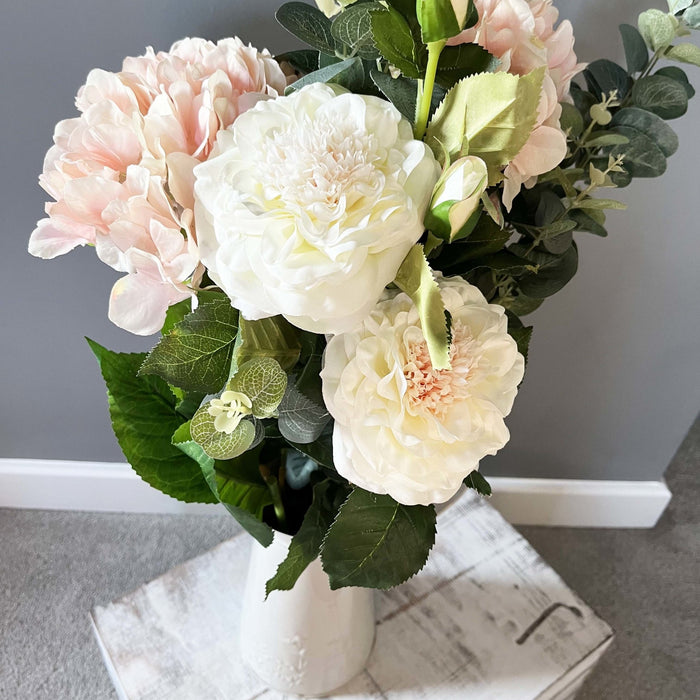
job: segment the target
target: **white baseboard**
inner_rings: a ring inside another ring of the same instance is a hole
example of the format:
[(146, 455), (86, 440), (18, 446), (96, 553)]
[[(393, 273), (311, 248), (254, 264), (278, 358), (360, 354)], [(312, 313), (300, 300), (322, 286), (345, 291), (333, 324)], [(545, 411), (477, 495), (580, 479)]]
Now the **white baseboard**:
[[(124, 463), (81, 462), (53, 460), (0, 459), (0, 507), (34, 509), (173, 514), (218, 514), (219, 506), (181, 503), (164, 495), (147, 485)], [(494, 493), (491, 502), (511, 524), (576, 527), (649, 528), (654, 526), (668, 504), (671, 494), (664, 481), (610, 481), (489, 477)]]

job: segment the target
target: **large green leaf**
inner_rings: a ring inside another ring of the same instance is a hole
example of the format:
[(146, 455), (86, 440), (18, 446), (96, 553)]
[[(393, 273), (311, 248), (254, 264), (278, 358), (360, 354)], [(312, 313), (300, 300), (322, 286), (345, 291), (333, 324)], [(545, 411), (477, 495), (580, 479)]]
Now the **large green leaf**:
[(523, 250), (524, 244), (511, 245), (511, 250), (517, 254), (523, 254), (537, 267), (537, 271), (528, 272), (518, 279), (519, 286), (523, 294), (531, 298), (542, 299), (551, 296), (561, 290), (574, 276), (578, 267), (578, 255), (576, 247), (572, 246), (562, 255), (554, 255), (549, 253), (534, 251), (527, 253)]
[(323, 540), (337, 513), (342, 501), (342, 496), (348, 493), (329, 480), (325, 480), (315, 485), (313, 491), (313, 500), (306, 513), (298, 532), (293, 536), (287, 556), (279, 566), (275, 574), (266, 584), (266, 594), (269, 595), (274, 590), (291, 590), (308, 565), (318, 557)]
[(445, 88), (451, 88), (463, 78), (479, 73), (496, 71), (501, 61), (477, 44), (467, 43), (456, 46), (448, 46), (443, 49), (439, 58), (436, 77), (437, 82)]
[(415, 121), (416, 110), (417, 82), (413, 79), (403, 77), (393, 78), (388, 74), (380, 71), (375, 68), (370, 73), (371, 79), (384, 96), (395, 106), (402, 115), (412, 123)]
[(331, 21), (317, 8), (303, 2), (288, 2), (279, 7), (275, 15), (278, 22), (288, 31), (309, 45), (327, 54), (334, 55), (336, 50), (336, 44), (331, 32)]
[(201, 303), (199, 307), (174, 326), (171, 332), (162, 338), (145, 359), (140, 370), (141, 375), (154, 374), (168, 382), (189, 392), (214, 393), (220, 390), (227, 380), (238, 329), (238, 312), (231, 305), (227, 297), (220, 296)]
[(638, 107), (652, 112), (664, 119), (673, 119), (686, 114), (688, 106), (688, 98), (686, 90), (683, 85), (675, 80), (664, 75), (657, 74), (642, 78), (635, 83), (632, 92), (632, 102)]
[(422, 246), (418, 244), (413, 247), (400, 267), (394, 283), (411, 298), (417, 308), (421, 322), (421, 328), (426, 341), (430, 356), (432, 365), (437, 370), (450, 368), (450, 353), (446, 314), (440, 291), (426, 258)]
[(607, 59), (599, 59), (588, 65), (584, 72), (584, 77), (591, 93), (599, 100), (604, 99), (604, 96), (609, 96), (613, 91), (617, 91), (618, 99), (623, 99), (627, 94), (632, 85), (632, 80), (624, 69), (617, 64)]
[(138, 371), (146, 355), (115, 353), (88, 339), (88, 343), (98, 360), (102, 375), (107, 385), (110, 414), (114, 431), (122, 451), (134, 470), (142, 479), (161, 492), (183, 501), (211, 503), (216, 501), (207, 484), (198, 463), (171, 444), (171, 437), (182, 422), (182, 417), (175, 409), (176, 400), (165, 381), (156, 376), (139, 376)]
[(460, 81), (449, 91), (433, 117), (428, 128), (426, 140), (439, 159), (442, 155), (445, 149), (452, 158), (468, 154), (480, 157), (488, 166), (490, 183), (494, 185), (501, 177), (500, 170), (517, 155), (528, 139), (535, 123), (545, 69), (538, 69), (522, 77), (504, 73), (487, 73), (471, 76)]
[(341, 507), (323, 542), (321, 553), (322, 565), (327, 574), (332, 589), (348, 586), (359, 586), (371, 588), (387, 589), (402, 583), (422, 569), (435, 540), (436, 513), (433, 506), (407, 506), (400, 504), (387, 495), (377, 495), (356, 487)]
[(371, 12), (371, 23), (374, 42), (382, 57), (399, 69), (404, 76), (414, 78), (420, 78), (422, 74), (421, 55), (419, 47), (416, 45), (411, 28), (400, 12), (389, 6), (386, 10), (375, 11)]
[(689, 100), (695, 96), (695, 89), (690, 83), (686, 72), (682, 69), (676, 66), (666, 66), (656, 71), (654, 75), (667, 77), (673, 79), (683, 86)]

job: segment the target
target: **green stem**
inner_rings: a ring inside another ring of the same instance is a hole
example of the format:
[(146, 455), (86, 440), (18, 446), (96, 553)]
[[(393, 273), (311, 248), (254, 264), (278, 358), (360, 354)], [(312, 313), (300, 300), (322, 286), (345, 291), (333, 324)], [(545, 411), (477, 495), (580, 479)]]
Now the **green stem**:
[(278, 480), (272, 473), (270, 469), (267, 465), (261, 464), (259, 468), (262, 476), (270, 492), (273, 502), (273, 507), (281, 530), (285, 530), (287, 525), (286, 514), (282, 499), (281, 492)]
[(416, 139), (422, 139), (426, 131), (428, 122), (439, 58), (446, 43), (445, 39), (440, 41), (427, 43), (428, 59), (422, 93), (420, 97), (415, 130), (415, 135)]

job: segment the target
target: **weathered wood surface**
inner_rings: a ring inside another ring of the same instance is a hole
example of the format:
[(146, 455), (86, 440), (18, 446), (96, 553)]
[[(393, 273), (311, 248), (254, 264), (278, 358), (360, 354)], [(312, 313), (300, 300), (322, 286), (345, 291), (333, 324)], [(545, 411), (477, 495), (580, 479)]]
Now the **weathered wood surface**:
[[(488, 503), (470, 492), (438, 519), (438, 539), (427, 566), (418, 576), (397, 589), (377, 595), (378, 636), (366, 672), (330, 697), (340, 700), (380, 699), (393, 700), (560, 700), (570, 698), (612, 639), (612, 630), (585, 605), (507, 522)], [(93, 626), (120, 697), (133, 700), (283, 700), (288, 697), (269, 689), (239, 661), (237, 649), (239, 602), (247, 566), (249, 540), (243, 534), (182, 565), (118, 601), (93, 611)]]

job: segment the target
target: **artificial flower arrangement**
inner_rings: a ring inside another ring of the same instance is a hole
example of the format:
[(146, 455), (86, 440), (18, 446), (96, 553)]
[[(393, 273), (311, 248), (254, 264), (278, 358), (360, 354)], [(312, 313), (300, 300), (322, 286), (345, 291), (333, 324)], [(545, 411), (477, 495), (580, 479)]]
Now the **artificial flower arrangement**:
[(124, 274), (111, 291), (109, 319), (134, 334), (162, 334), (149, 354), (119, 354), (90, 341), (107, 385), (111, 419), (120, 447), (138, 475), (152, 486), (184, 502), (219, 502), (265, 547), (277, 530), (294, 535), (287, 555), (266, 589), (291, 589), (308, 564), (319, 556), (332, 588), (355, 586), (389, 589), (422, 569), (435, 539), (436, 505), (453, 497), (463, 484), (487, 495), (491, 488), (477, 469), (482, 458), (496, 453), (510, 438), (505, 422), (523, 378), (531, 329), (520, 320), (569, 283), (579, 265), (574, 231), (606, 236), (604, 210), (624, 208), (614, 199), (593, 197), (600, 188), (624, 187), (635, 177), (659, 177), (679, 143), (667, 120), (683, 116), (694, 91), (679, 63), (700, 65), (700, 48), (677, 39), (700, 27), (700, 5), (690, 0), (669, 0), (669, 12), (646, 10), (637, 26), (621, 25), (627, 67), (605, 60), (578, 64), (570, 22), (560, 22), (551, 0), (318, 0), (319, 8), (293, 1), (278, 9), (277, 20), (311, 48), (273, 56), (237, 40), (184, 39), (167, 51), (125, 59), (120, 73), (92, 70), (75, 101), (81, 116), (58, 123), (40, 182), (53, 199), (31, 238), (30, 253), (50, 259), (81, 245), (92, 245), (101, 260)]

